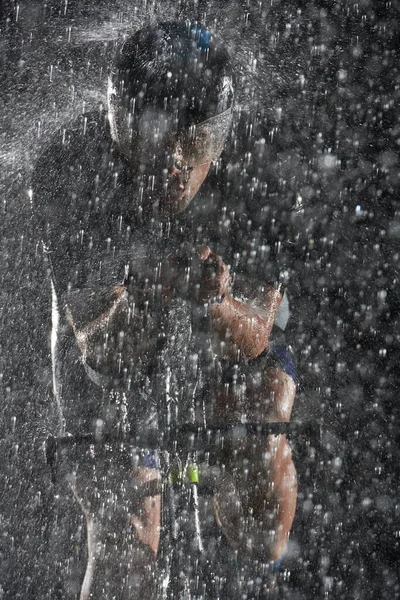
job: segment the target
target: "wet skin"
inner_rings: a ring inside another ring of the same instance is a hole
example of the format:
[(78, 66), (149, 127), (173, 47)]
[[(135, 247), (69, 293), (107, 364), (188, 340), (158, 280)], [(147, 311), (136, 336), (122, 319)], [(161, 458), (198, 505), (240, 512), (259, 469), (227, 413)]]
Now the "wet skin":
[(162, 211), (167, 214), (176, 214), (182, 212), (190, 203), (197, 193), (207, 176), (212, 163), (207, 163), (202, 165), (191, 167), (185, 165), (186, 168), (191, 168), (189, 181), (185, 183), (184, 171), (174, 166), (168, 170), (168, 176), (167, 194), (161, 201)]
[(141, 141), (132, 152), (130, 160), (133, 174), (143, 178), (145, 185), (144, 202), (152, 206), (153, 211), (157, 212), (161, 218), (166, 218), (177, 214), (186, 209), (195, 196), (208, 175), (212, 162), (208, 160), (204, 162), (187, 151), (183, 150), (177, 134), (167, 134), (156, 144), (150, 144), (148, 148), (145, 142)]

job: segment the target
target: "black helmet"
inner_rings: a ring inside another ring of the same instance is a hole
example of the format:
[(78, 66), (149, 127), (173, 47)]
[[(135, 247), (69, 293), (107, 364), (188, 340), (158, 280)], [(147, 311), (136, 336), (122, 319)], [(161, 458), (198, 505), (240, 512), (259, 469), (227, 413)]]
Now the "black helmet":
[[(188, 22), (169, 22), (147, 27), (135, 33), (123, 43), (117, 54), (109, 81), (109, 102), (111, 133), (123, 152), (129, 154), (138, 134), (138, 128), (143, 113), (163, 115), (165, 130), (180, 133), (182, 139), (187, 138), (187, 142), (197, 147), (197, 152), (204, 152), (212, 160), (219, 156), (231, 122), (233, 99), (232, 69), (228, 52), (209, 31)], [(207, 138), (207, 150), (201, 148), (201, 139)], [(198, 143), (193, 144), (195, 137)]]

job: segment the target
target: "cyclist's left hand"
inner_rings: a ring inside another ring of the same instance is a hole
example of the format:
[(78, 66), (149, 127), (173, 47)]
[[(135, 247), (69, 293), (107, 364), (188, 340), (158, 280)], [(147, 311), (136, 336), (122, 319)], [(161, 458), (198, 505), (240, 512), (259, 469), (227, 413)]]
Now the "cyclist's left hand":
[(194, 299), (206, 302), (215, 298), (223, 296), (227, 292), (231, 279), (229, 268), (218, 254), (212, 252), (209, 246), (202, 245), (198, 248), (194, 255), (190, 256), (179, 256), (175, 254), (171, 254), (166, 257), (162, 263), (161, 278), (163, 289), (164, 301), (168, 303), (175, 294), (182, 297)]
[(200, 246), (200, 258), (202, 262), (201, 277), (200, 281), (194, 289), (194, 294), (198, 296), (200, 300), (205, 301), (211, 300), (215, 298), (224, 296), (227, 292), (232, 279), (230, 273), (229, 268), (224, 262), (221, 256), (212, 252), (209, 246)]

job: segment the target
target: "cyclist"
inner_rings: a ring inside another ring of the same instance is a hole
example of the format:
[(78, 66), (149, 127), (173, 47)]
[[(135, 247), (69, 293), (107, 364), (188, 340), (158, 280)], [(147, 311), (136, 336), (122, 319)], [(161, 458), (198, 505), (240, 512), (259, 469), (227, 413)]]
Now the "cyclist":
[[(231, 126), (233, 105), (232, 70), (227, 50), (206, 30), (187, 23), (165, 23), (145, 28), (127, 39), (119, 49), (109, 81), (108, 110), (87, 114), (59, 132), (36, 166), (33, 181), (34, 218), (43, 239), (52, 293), (52, 330), (51, 341), (54, 391), (58, 433), (75, 435), (112, 433), (124, 437), (156, 424), (160, 375), (173, 372), (176, 392), (180, 385), (189, 386), (188, 370), (210, 337), (221, 368), (209, 395), (214, 398), (206, 410), (209, 423), (289, 421), (296, 389), (292, 355), (284, 345), (269, 349), (274, 320), (284, 329), (287, 318), (287, 301), (262, 273), (256, 281), (232, 275), (222, 257), (208, 246), (207, 229), (197, 229), (186, 216), (188, 207), (205, 180), (213, 162), (218, 161)], [(225, 474), (217, 486), (215, 497), (215, 517), (227, 539), (243, 559), (275, 563), (284, 555), (296, 505), (296, 474), (286, 436), (278, 435), (240, 445), (225, 460)], [(93, 479), (80, 465), (70, 479), (74, 493), (86, 514), (90, 557), (80, 598), (103, 592), (100, 541), (120, 556), (114, 563), (125, 564), (127, 570), (108, 574), (108, 586), (115, 585), (119, 595), (145, 591), (150, 598), (154, 584), (149, 568), (156, 557), (159, 543), (160, 497), (156, 492), (132, 506), (125, 468), (103, 470), (119, 490), (121, 501), (130, 506), (131, 538), (139, 542), (129, 554), (119, 540), (116, 522), (104, 517), (104, 502), (97, 513)], [(155, 456), (136, 457), (134, 481), (150, 484), (159, 478)], [(192, 319), (190, 306), (208, 306), (211, 320), (210, 335), (204, 327), (204, 318)], [(107, 521), (102, 535), (96, 525), (100, 512)], [(183, 406), (180, 419), (188, 417)], [(118, 485), (119, 476), (126, 484)]]

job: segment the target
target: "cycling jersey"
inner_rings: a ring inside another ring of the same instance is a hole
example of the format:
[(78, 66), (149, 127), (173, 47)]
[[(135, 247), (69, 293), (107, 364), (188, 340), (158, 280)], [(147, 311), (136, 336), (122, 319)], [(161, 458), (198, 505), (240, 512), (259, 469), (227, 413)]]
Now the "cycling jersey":
[[(33, 178), (33, 229), (43, 242), (52, 292), (52, 336), (53, 386), (58, 410), (60, 430), (75, 433), (93, 431), (110, 426), (130, 430), (134, 424), (151, 427), (156, 419), (161, 384), (163, 393), (182, 399), (199, 393), (202, 382), (196, 363), (203, 343), (208, 344), (203, 335), (192, 336), (194, 325), (188, 301), (176, 300), (169, 306), (167, 318), (160, 303), (157, 275), (161, 260), (171, 252), (178, 253), (189, 243), (191, 247), (207, 241), (207, 227), (199, 228), (183, 214), (168, 221), (162, 221), (143, 209), (141, 199), (146, 183), (143, 176), (133, 176), (130, 166), (112, 142), (105, 113), (81, 115), (73, 124), (59, 130), (37, 164)], [(228, 247), (228, 238), (217, 240), (214, 223), (209, 223), (213, 251), (220, 252), (226, 262), (232, 262), (233, 249)], [(138, 308), (123, 283), (129, 279), (138, 290), (150, 289)], [(285, 297), (277, 317), (277, 325), (284, 329), (289, 315), (288, 301)], [(169, 370), (174, 376), (168, 384), (176, 387), (166, 390), (158, 375)], [(260, 281), (269, 277), (260, 273)], [(188, 414), (181, 404), (181, 414)]]

